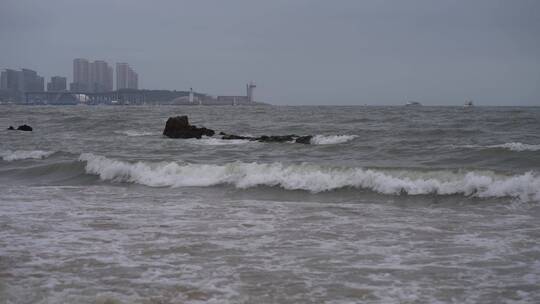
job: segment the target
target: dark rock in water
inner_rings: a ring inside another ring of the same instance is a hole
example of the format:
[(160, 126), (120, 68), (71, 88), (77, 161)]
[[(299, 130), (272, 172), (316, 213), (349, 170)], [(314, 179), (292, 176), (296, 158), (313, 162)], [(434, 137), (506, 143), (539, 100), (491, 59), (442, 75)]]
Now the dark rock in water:
[(31, 131), (33, 130), (32, 127), (29, 126), (25, 124), (20, 126), (16, 129), (18, 130), (23, 131)]
[(195, 126), (189, 124), (187, 116), (179, 116), (175, 117), (171, 117), (167, 120), (163, 135), (172, 138), (196, 138), (200, 139), (203, 135), (206, 136), (212, 136), (215, 134), (214, 130), (208, 129), (203, 127), (199, 128)]
[[(176, 117), (171, 117), (167, 120), (163, 135), (172, 138), (195, 138), (199, 139), (203, 136), (213, 136), (216, 131), (202, 127), (200, 128), (189, 124), (188, 117), (186, 116), (178, 116)], [(310, 144), (311, 142), (312, 136), (300, 136), (292, 134), (291, 135), (269, 136), (264, 135), (259, 137), (242, 136), (220, 132), (219, 134), (223, 140), (246, 140), (264, 142), (276, 142), (280, 143), (287, 142), (293, 142), (305, 144)]]
[(222, 135), (222, 139), (227, 140), (239, 140), (237, 139), (244, 140), (255, 140), (257, 139), (253, 137), (243, 136), (229, 134), (223, 133), (225, 132), (220, 132), (220, 135)]
[(296, 138), (295, 142), (298, 143), (307, 144), (311, 144), (311, 138), (312, 140), (313, 136), (302, 136), (297, 138)]
[(15, 130), (13, 126), (9, 126), (7, 130)]
[[(223, 132), (220, 132), (220, 135), (222, 135), (222, 139), (227, 140), (247, 140), (263, 142), (280, 142), (278, 143), (287, 142), (295, 142), (296, 138), (302, 138), (298, 136), (293, 134), (294, 135), (271, 136), (267, 136), (265, 135), (258, 137), (252, 137), (235, 135), (231, 134), (227, 134)], [(306, 143), (309, 143), (309, 139), (308, 142)]]
[(268, 136), (264, 135), (256, 139), (257, 140), (263, 142), (288, 142), (292, 141), (299, 136), (293, 135), (273, 136)]
[[(198, 128), (202, 133), (202, 135), (208, 136), (210, 137), (214, 135), (215, 133), (215, 131), (214, 130), (203, 127), (199, 128)], [(197, 129), (196, 126), (195, 128)]]

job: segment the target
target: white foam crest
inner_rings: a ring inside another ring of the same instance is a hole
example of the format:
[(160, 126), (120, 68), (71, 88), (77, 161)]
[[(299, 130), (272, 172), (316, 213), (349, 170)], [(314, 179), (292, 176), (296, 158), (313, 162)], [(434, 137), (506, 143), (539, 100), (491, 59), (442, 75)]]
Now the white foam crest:
[(504, 143), (504, 144), (488, 146), (490, 148), (502, 148), (507, 149), (513, 151), (521, 152), (522, 151), (539, 151), (540, 149), (540, 145), (524, 144), (525, 143), (515, 142), (512, 142), (508, 143)]
[(45, 158), (53, 154), (54, 153), (53, 151), (33, 150), (28, 151), (24, 150), (20, 150), (12, 151), (9, 150), (5, 151), (0, 151), (0, 157), (5, 161), (11, 161), (29, 159), (40, 159)]
[(124, 130), (120, 131), (115, 131), (114, 133), (128, 136), (132, 137), (147, 136), (154, 135), (158, 135), (161, 133), (155, 132), (144, 131), (132, 130)]
[(322, 145), (339, 144), (347, 142), (352, 140), (358, 136), (355, 135), (314, 135), (311, 140), (311, 144), (318, 145)]
[(527, 151), (540, 151), (540, 144), (536, 145), (532, 144), (526, 144), (518, 142), (511, 142), (507, 143), (494, 145), (488, 145), (484, 146), (480, 145), (473, 145), (451, 146), (454, 147), (461, 147), (465, 148), (482, 149), (482, 148), (487, 149), (506, 149), (512, 151), (518, 152)]
[(111, 159), (91, 154), (82, 154), (79, 159), (86, 162), (86, 173), (98, 175), (102, 180), (137, 183), (155, 187), (209, 186), (223, 184), (229, 184), (239, 188), (246, 188), (260, 186), (277, 186), (290, 190), (304, 190), (318, 193), (348, 187), (371, 190), (379, 193), (394, 195), (404, 193), (411, 195), (435, 194), (442, 195), (460, 194), (485, 198), (492, 197), (517, 197), (524, 201), (540, 201), (540, 176), (531, 172), (520, 175), (508, 176), (496, 174), (490, 171), (455, 172), (446, 170), (440, 170), (428, 172), (409, 170), (378, 170), (372, 169), (325, 167), (309, 164), (288, 165), (280, 163), (272, 163), (268, 164), (235, 162), (222, 165), (198, 164), (181, 164), (174, 162), (163, 162), (157, 163), (139, 162), (133, 163)]
[(251, 143), (253, 142), (249, 140), (239, 139), (234, 139), (228, 140), (219, 138), (209, 137), (203, 137), (200, 139), (189, 139), (185, 140), (192, 144), (203, 145), (215, 146), (228, 145), (237, 145)]

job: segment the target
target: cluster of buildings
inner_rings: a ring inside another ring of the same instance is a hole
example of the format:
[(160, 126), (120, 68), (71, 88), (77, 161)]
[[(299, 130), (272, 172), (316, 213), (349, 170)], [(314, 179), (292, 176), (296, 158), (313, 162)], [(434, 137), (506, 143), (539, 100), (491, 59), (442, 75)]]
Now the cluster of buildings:
[(25, 91), (44, 91), (44, 78), (38, 75), (37, 72), (32, 70), (24, 68), (20, 70), (7, 69), (1, 72), (0, 77), (0, 99), (5, 99), (11, 101), (17, 101), (22, 100)]
[[(73, 81), (70, 85), (70, 91), (84, 93), (97, 93), (113, 91), (113, 69), (106, 61), (98, 60), (92, 62), (83, 58), (78, 58), (73, 60)], [(138, 89), (138, 74), (130, 67), (128, 63), (116, 63), (116, 90), (127, 89)]]
[[(90, 61), (83, 58), (78, 58), (73, 60), (73, 81), (69, 85), (69, 91), (80, 94), (83, 93), (97, 93), (110, 92), (114, 90), (113, 79), (114, 81), (113, 69), (108, 63), (102, 60)], [(30, 69), (22, 68), (21, 70), (7, 69), (3, 70), (0, 75), (0, 101), (17, 102), (21, 102), (25, 100), (25, 94), (29, 92), (45, 92), (45, 79), (35, 71)], [(116, 63), (116, 90), (129, 89), (138, 89), (138, 74), (126, 63)], [(47, 84), (46, 89), (47, 92), (68, 92), (68, 85), (67, 77), (57, 76), (53, 76)]]

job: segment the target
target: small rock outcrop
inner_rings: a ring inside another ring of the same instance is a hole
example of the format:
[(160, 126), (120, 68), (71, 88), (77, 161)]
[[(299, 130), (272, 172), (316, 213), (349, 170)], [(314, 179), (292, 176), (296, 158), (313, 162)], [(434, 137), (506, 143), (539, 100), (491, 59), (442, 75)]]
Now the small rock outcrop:
[(20, 126), (16, 129), (18, 130), (23, 131), (31, 131), (33, 130), (32, 127), (29, 126), (25, 124)]
[[(184, 115), (182, 116), (171, 117), (167, 120), (163, 135), (172, 138), (195, 138), (199, 139), (203, 136), (212, 136), (216, 133), (214, 130), (205, 128), (204, 127), (200, 128), (189, 124), (188, 117)], [(305, 144), (310, 144), (313, 136), (310, 135), (306, 136), (300, 136), (292, 134), (290, 135), (280, 135), (278, 136), (274, 135), (270, 136), (264, 135), (258, 137), (244, 136), (237, 135), (220, 132), (219, 134), (223, 140), (246, 140), (264, 142), (279, 142), (277, 143), (289, 142)]]
[(218, 134), (222, 136), (222, 139), (229, 140), (256, 140), (256, 138), (252, 137), (235, 135), (231, 134), (227, 134), (223, 132), (221, 132)]
[(219, 135), (222, 136), (221, 139), (228, 140), (246, 140), (264, 142), (277, 142), (281, 143), (286, 142), (290, 142), (306, 144), (310, 144), (312, 136), (300, 136), (292, 134), (293, 135), (284, 135), (274, 136), (276, 135), (270, 136), (264, 135), (257, 137), (242, 136), (224, 133), (225, 132), (220, 132)]
[(163, 135), (172, 138), (196, 138), (200, 139), (203, 135), (206, 136), (212, 136), (215, 134), (214, 130), (208, 129), (203, 127), (201, 128), (189, 124), (188, 117), (186, 116), (179, 116), (175, 117), (171, 117), (167, 120)]
[(14, 130), (16, 129), (12, 126), (10, 126), (6, 129), (9, 130)]
[(308, 136), (303, 136), (296, 138), (295, 142), (298, 143), (307, 144), (311, 144), (311, 139), (314, 137), (310, 135)]
[(258, 141), (263, 142), (281, 142), (279, 143), (286, 142), (291, 142), (295, 140), (298, 136), (296, 135), (290, 135), (272, 136), (268, 136), (264, 135), (262, 136), (257, 138)]

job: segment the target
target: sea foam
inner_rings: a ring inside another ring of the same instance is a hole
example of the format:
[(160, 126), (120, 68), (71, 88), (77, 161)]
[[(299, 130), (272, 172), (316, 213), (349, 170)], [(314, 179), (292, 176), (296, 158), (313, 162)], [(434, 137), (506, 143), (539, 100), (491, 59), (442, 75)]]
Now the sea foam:
[(347, 142), (352, 140), (358, 136), (354, 135), (315, 135), (311, 140), (311, 144), (318, 145), (322, 145), (339, 144)]
[(540, 144), (537, 145), (533, 144), (528, 144), (517, 142), (510, 142), (508, 143), (492, 145), (484, 145), (486, 146), (478, 145), (473, 145), (453, 146), (454, 147), (473, 148), (476, 149), (504, 149), (516, 152), (531, 151), (540, 151)]
[(487, 146), (490, 148), (501, 148), (519, 152), (524, 151), (539, 151), (540, 149), (540, 145), (524, 144), (525, 143), (515, 142), (509, 142), (511, 143), (507, 143), (496, 145)]
[(115, 131), (114, 133), (131, 137), (147, 136), (154, 135), (158, 135), (161, 133), (157, 132), (142, 131), (134, 130), (123, 130), (121, 131)]
[(40, 159), (45, 158), (53, 154), (55, 152), (50, 151), (34, 150), (27, 151), (23, 150), (18, 150), (14, 151), (9, 150), (5, 151), (0, 151), (0, 157), (5, 161), (11, 161), (29, 159)]
[(491, 197), (515, 197), (525, 201), (540, 201), (540, 176), (532, 172), (510, 176), (498, 174), (491, 171), (472, 171), (464, 172), (445, 170), (422, 171), (405, 169), (398, 170), (328, 167), (311, 164), (255, 163), (245, 163), (237, 162), (220, 165), (214, 164), (198, 164), (167, 162), (129, 162), (116, 160), (93, 154), (85, 153), (80, 156), (80, 160), (86, 162), (86, 173), (98, 175), (102, 180), (136, 183), (154, 187), (213, 186), (211, 185), (228, 184), (240, 188), (263, 186), (279, 187), (289, 190), (304, 190), (316, 193), (344, 188), (354, 188), (368, 190), (383, 194), (396, 195), (402, 194), (417, 195), (435, 194), (440, 195), (450, 195), (457, 194), (484, 198)]

